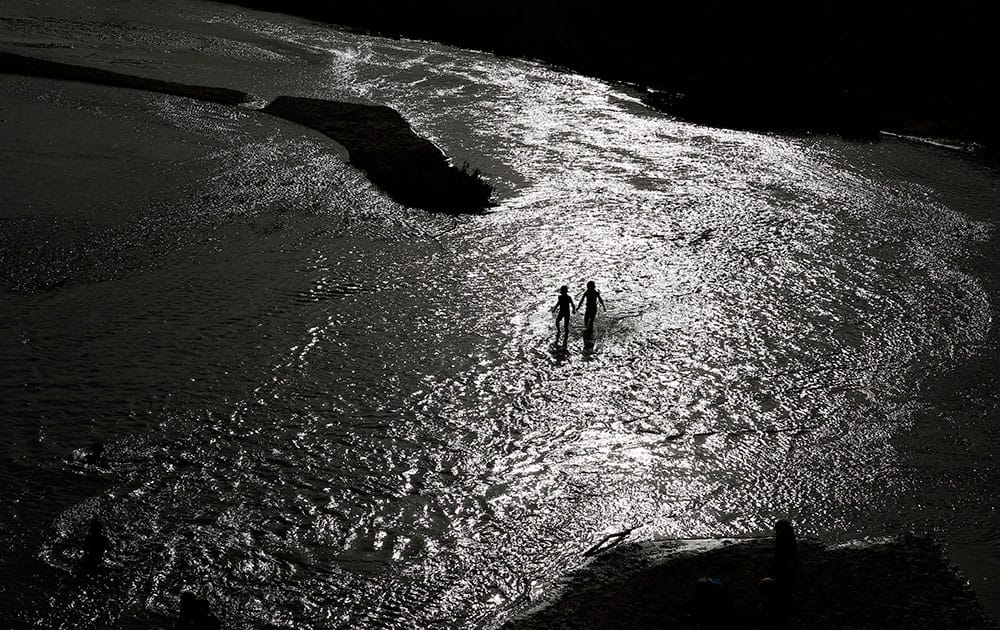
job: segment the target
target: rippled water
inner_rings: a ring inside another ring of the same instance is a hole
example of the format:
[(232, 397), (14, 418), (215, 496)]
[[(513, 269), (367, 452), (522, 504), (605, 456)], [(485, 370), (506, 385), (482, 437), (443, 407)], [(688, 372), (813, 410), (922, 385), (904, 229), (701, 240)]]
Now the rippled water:
[[(143, 93), (1, 75), (0, 262), (5, 287), (0, 353), (3, 556), (10, 570), (0, 581), (4, 623), (53, 627), (158, 627), (174, 612), (181, 589), (203, 592), (229, 627), (472, 627), (497, 625), (548, 588), (604, 533), (636, 527), (632, 538), (737, 536), (764, 533), (776, 517), (792, 517), (804, 534), (833, 538), (930, 530), (949, 540), (987, 602), (1000, 560), (1000, 518), (996, 513), (997, 386), (993, 313), (998, 265), (991, 248), (999, 179), (963, 157), (911, 144), (854, 145), (827, 138), (792, 139), (697, 127), (648, 111), (626, 89), (534, 64), (421, 42), (383, 40), (210, 3), (96, 3), (83, 7), (0, 5), (0, 48), (69, 62), (250, 91), (262, 102), (282, 93), (389, 103), (456, 160), (481, 169), (497, 187), (498, 207), (487, 216), (454, 218), (401, 208), (342, 162), (343, 152), (320, 135), (259, 113)], [(567, 348), (555, 347), (550, 308), (562, 283), (578, 291), (593, 278), (607, 303), (593, 344), (585, 343), (577, 319)], [(89, 583), (72, 577), (80, 542), (92, 515), (101, 515), (113, 542), (107, 574)], [(73, 456), (97, 438), (107, 445), (107, 467), (89, 466)]]

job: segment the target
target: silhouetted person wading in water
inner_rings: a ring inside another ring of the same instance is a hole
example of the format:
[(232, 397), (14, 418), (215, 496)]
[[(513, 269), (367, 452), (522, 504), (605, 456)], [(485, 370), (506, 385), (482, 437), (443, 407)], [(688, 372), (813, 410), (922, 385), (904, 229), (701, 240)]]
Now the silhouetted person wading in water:
[(586, 307), (584, 319), (586, 334), (592, 334), (597, 312), (598, 302), (602, 308), (606, 313), (606, 307), (598, 290), (596, 290), (594, 281), (588, 281), (586, 290), (581, 297), (577, 305), (577, 309), (586, 301)]
[(552, 309), (553, 312), (558, 312), (556, 319), (556, 343), (558, 343), (560, 322), (565, 322), (564, 327), (564, 342), (568, 341), (569, 323), (571, 312), (575, 314), (576, 308), (573, 304), (572, 298), (568, 294), (569, 287), (565, 285), (559, 288), (560, 293), (556, 304)]

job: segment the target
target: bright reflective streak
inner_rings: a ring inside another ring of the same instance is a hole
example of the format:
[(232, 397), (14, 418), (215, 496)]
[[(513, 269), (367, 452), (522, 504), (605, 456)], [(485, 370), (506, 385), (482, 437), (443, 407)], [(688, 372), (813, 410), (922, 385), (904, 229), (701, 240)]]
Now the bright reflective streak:
[[(106, 92), (64, 86), (54, 108), (109, 125), (140, 127), (156, 147), (190, 133), (202, 143), (198, 175), (121, 210), (129, 219), (103, 230), (87, 224), (64, 246), (10, 248), (25, 295), (8, 297), (18, 336), (1, 349), (12, 366), (34, 365), (50, 384), (42, 391), (11, 385), (14, 405), (32, 409), (18, 429), (30, 444), (42, 425), (56, 454), (95, 435), (109, 436), (110, 488), (64, 499), (52, 533), (37, 525), (42, 558), (67, 572), (90, 514), (101, 512), (118, 544), (111, 560), (115, 598), (78, 593), (70, 581), (38, 588), (54, 601), (29, 613), (49, 626), (70, 628), (102, 615), (119, 620), (172, 612), (184, 587), (207, 593), (229, 626), (476, 627), (497, 622), (582, 559), (579, 555), (605, 533), (634, 527), (638, 536), (714, 537), (761, 533), (776, 516), (792, 516), (806, 535), (883, 534), (915, 524), (979, 523), (982, 512), (925, 512), (921, 473), (912, 470), (921, 423), (949, 418), (939, 379), (983, 352), (992, 321), (983, 279), (962, 269), (972, 244), (986, 239), (987, 227), (965, 216), (996, 205), (996, 188), (962, 162), (907, 145), (853, 146), (826, 139), (795, 140), (699, 128), (657, 115), (603, 83), (534, 65), (427, 44), (366, 38), (287, 19), (184, 3), (175, 6), (97, 7), (118, 16), (115, 28), (61, 6), (37, 7), (31, 19), (2, 22), (3, 40), (74, 44), (53, 56), (192, 82), (232, 85), (267, 98), (279, 92), (390, 103), (454, 157), (484, 171), (497, 185), (503, 205), (487, 217), (455, 219), (410, 211), (391, 203), (316, 135), (257, 114), (148, 96), (106, 104)], [(582, 340), (577, 319), (566, 352), (553, 348), (550, 308), (562, 283), (578, 291), (593, 278), (606, 299), (593, 349)], [(946, 465), (934, 475), (971, 497), (996, 469), (980, 462), (972, 475)], [(68, 464), (36, 476), (51, 488), (93, 473)], [(50, 280), (48, 273), (70, 278), (62, 292), (33, 292)], [(27, 232), (12, 218), (2, 233), (6, 245)], [(21, 81), (16, 92), (31, 104), (35, 88)], [(912, 183), (943, 170), (935, 188)], [(82, 329), (76, 314), (90, 312), (94, 325)]]

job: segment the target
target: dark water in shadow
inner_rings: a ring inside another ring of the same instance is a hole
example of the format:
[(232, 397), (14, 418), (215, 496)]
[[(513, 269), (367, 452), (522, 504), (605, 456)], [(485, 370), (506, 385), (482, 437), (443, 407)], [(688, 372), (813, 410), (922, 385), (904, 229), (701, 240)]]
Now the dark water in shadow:
[[(581, 553), (607, 532), (636, 527), (635, 536), (715, 537), (762, 534), (777, 516), (794, 518), (803, 534), (833, 538), (931, 530), (949, 539), (987, 600), (998, 598), (984, 579), (998, 563), (996, 497), (995, 256), (992, 244), (998, 179), (957, 155), (897, 142), (862, 147), (824, 138), (795, 140), (695, 127), (649, 112), (622, 90), (540, 66), (422, 43), (379, 40), (217, 5), (137, 3), (126, 9), (31, 6), (0, 18), (1, 45), (51, 58), (251, 91), (265, 99), (279, 93), (388, 102), (456, 159), (481, 169), (497, 184), (501, 205), (489, 216), (455, 219), (408, 210), (393, 203), (342, 162), (326, 138), (258, 113), (88, 86), (3, 77), (3, 162), (0, 242), (3, 277), (0, 387), (3, 554), (15, 577), (0, 579), (4, 622), (49, 627), (157, 627), (176, 609), (178, 592), (188, 587), (206, 595), (229, 627), (475, 627), (497, 623), (582, 560)], [(550, 308), (562, 283), (578, 291), (594, 278), (608, 304), (591, 348), (577, 315), (565, 350), (554, 348)], [(99, 513), (113, 542), (106, 576), (88, 585), (71, 577), (83, 533)], [(72, 454), (97, 438), (106, 442), (107, 467), (82, 465)]]

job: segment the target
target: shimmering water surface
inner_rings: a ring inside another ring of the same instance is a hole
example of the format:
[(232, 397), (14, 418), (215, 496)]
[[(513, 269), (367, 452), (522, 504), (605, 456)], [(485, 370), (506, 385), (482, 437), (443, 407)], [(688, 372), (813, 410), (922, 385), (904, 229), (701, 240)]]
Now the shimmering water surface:
[[(793, 517), (803, 534), (833, 539), (926, 530), (944, 537), (984, 600), (995, 607), (1000, 559), (1000, 515), (996, 514), (997, 386), (993, 316), (999, 266), (992, 245), (1000, 179), (961, 155), (891, 140), (871, 147), (825, 138), (793, 139), (698, 127), (647, 110), (625, 89), (535, 64), (426, 43), (372, 38), (289, 18), (207, 3), (95, 2), (67, 8), (56, 2), (0, 3), (0, 49), (160, 78), (244, 89), (263, 102), (281, 93), (391, 104), (454, 159), (482, 170), (496, 187), (498, 206), (485, 216), (455, 218), (399, 207), (343, 161), (344, 151), (319, 134), (257, 112), (146, 93), (0, 75), (0, 271), (4, 285), (0, 334), (0, 554), (0, 626), (158, 628), (174, 613), (182, 589), (204, 593), (229, 628), (495, 626), (545, 592), (605, 533), (635, 528), (631, 538), (757, 535), (777, 517)], [(578, 318), (565, 351), (554, 346), (550, 308), (562, 283), (578, 291), (593, 278), (607, 301), (593, 344), (584, 343)], [(72, 577), (82, 538), (92, 515), (101, 515), (113, 542), (106, 575), (87, 583)], [(79, 452), (97, 438), (106, 442), (107, 466), (81, 464)]]

